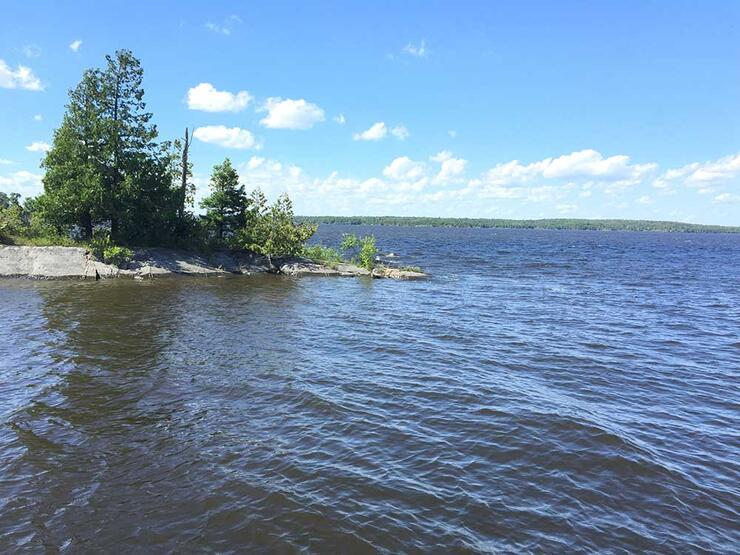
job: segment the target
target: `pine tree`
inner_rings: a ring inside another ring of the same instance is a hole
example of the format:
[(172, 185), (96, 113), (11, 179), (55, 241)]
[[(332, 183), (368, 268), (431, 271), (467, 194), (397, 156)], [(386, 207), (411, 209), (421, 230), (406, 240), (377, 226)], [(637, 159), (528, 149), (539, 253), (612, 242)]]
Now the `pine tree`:
[(230, 160), (226, 158), (223, 163), (214, 166), (210, 182), (212, 193), (201, 202), (201, 207), (206, 209), (205, 219), (209, 228), (213, 231), (218, 242), (223, 243), (225, 239), (230, 239), (236, 231), (245, 226), (245, 216), (248, 204), (248, 200), (243, 186), (239, 184), (239, 177)]
[(107, 66), (103, 69), (92, 69), (85, 72), (81, 81), (69, 94), (69, 102), (61, 127), (55, 131), (53, 144), (42, 164), (46, 171), (44, 179), (44, 194), (40, 202), (45, 218), (59, 228), (77, 225), (89, 237), (95, 224), (109, 225), (113, 241), (145, 237), (144, 223), (155, 216), (160, 220), (174, 210), (170, 144), (156, 144), (157, 130), (150, 122), (152, 114), (146, 111), (142, 86), (143, 72), (139, 61), (129, 50), (119, 50), (112, 56), (106, 56)]

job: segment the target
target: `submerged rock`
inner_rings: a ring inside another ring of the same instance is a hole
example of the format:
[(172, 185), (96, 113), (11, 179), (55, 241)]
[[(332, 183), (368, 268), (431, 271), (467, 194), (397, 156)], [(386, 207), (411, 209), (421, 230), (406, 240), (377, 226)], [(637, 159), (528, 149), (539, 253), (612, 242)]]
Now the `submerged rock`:
[(413, 280), (424, 279), (429, 276), (421, 272), (390, 267), (378, 267), (373, 269), (372, 273), (372, 277), (377, 278), (385, 278), (401, 280)]

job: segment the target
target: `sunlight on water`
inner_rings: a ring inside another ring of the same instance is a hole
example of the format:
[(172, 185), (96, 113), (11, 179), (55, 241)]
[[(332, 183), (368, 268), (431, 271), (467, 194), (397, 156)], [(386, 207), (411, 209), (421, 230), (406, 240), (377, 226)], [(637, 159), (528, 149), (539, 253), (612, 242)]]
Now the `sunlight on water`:
[[(170, 550), (230, 552), (249, 546), (283, 552), (514, 551), (562, 552), (587, 551), (730, 552), (737, 548), (740, 516), (738, 412), (740, 408), (740, 240), (738, 236), (444, 229), (375, 228), (381, 250), (395, 250), (401, 263), (424, 266), (434, 277), (425, 282), (263, 276), (90, 282), (0, 281), (0, 550), (97, 551)], [(346, 227), (322, 226), (318, 239), (335, 244)]]

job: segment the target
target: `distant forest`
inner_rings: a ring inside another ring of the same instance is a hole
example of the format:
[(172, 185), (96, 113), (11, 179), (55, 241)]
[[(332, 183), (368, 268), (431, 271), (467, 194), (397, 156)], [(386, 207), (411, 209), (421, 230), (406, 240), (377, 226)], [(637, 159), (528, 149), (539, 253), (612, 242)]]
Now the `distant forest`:
[(465, 227), (488, 228), (539, 229), (572, 230), (685, 232), (694, 233), (740, 233), (740, 226), (728, 226), (695, 224), (667, 221), (605, 219), (601, 220), (583, 219), (547, 219), (525, 220), (469, 218), (408, 217), (388, 216), (301, 216), (296, 218), (303, 222), (317, 224), (373, 225), (430, 227)]

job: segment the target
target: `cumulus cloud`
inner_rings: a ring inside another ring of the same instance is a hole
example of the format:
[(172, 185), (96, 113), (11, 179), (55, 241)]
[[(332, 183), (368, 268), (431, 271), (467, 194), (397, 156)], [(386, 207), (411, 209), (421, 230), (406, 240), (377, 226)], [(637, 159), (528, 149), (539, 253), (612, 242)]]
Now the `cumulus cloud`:
[(430, 159), (440, 164), (440, 170), (433, 180), (438, 183), (442, 183), (459, 182), (461, 177), (465, 170), (468, 162), (464, 159), (460, 158), (455, 158), (450, 151), (444, 151), (440, 152)]
[[(368, 176), (343, 175), (336, 171), (323, 176), (312, 176), (296, 165), (254, 155), (236, 166), (240, 174), (249, 187), (260, 187), (272, 198), (283, 192), (290, 193), (299, 214), (360, 214), (437, 215), (495, 217), (552, 217), (577, 215), (584, 217), (640, 217), (640, 206), (651, 206), (650, 210), (672, 219), (677, 217), (662, 192), (649, 188), (657, 172), (656, 164), (637, 164), (624, 155), (606, 156), (594, 151), (568, 153), (529, 163), (515, 161), (503, 162), (469, 177), (468, 161), (444, 149), (422, 161), (408, 156), (399, 156), (380, 166)], [(696, 201), (726, 219), (731, 218), (732, 203), (740, 203), (740, 194), (725, 189), (708, 196), (696, 195), (699, 189), (685, 189), (695, 194)], [(726, 167), (730, 159), (726, 157), (721, 165)], [(199, 183), (208, 184), (205, 175)]]
[(387, 134), (388, 130), (384, 122), (375, 122), (371, 127), (364, 131), (357, 133), (353, 134), (353, 139), (356, 141), (362, 140), (367, 141), (375, 141), (383, 139)]
[(45, 152), (47, 151), (52, 147), (47, 143), (39, 141), (36, 141), (25, 147), (27, 151), (34, 152)]
[(736, 194), (728, 193), (721, 193), (713, 198), (713, 202), (719, 204), (731, 204), (740, 203), (740, 195)]
[(395, 159), (387, 166), (383, 169), (383, 175), (394, 180), (410, 180), (414, 181), (423, 177), (425, 173), (425, 166), (423, 163), (414, 161), (404, 155)]
[(240, 91), (236, 93), (217, 90), (212, 84), (203, 82), (189, 89), (187, 93), (187, 100), (188, 108), (192, 110), (199, 110), (209, 112), (238, 112), (246, 108), (252, 99), (251, 95), (246, 91)]
[(83, 41), (78, 39), (69, 44), (69, 48), (74, 52), (78, 52), (81, 47), (83, 43)]
[(249, 130), (236, 127), (226, 127), (222, 125), (216, 126), (206, 126), (197, 128), (193, 133), (193, 136), (202, 142), (214, 144), (227, 148), (244, 149), (261, 148), (254, 136)]
[(670, 169), (661, 174), (653, 183), (656, 188), (663, 189), (671, 189), (678, 184), (691, 188), (697, 189), (700, 193), (707, 194), (714, 192), (716, 187), (740, 176), (740, 153), (720, 158), (712, 161), (698, 162), (691, 163), (679, 168)]
[(0, 189), (7, 193), (16, 192), (25, 197), (39, 195), (43, 190), (42, 181), (43, 175), (23, 170), (21, 170), (7, 175), (0, 175)]
[(268, 113), (260, 122), (264, 127), (279, 129), (308, 129), (312, 127), (317, 123), (325, 120), (325, 115), (323, 110), (318, 106), (303, 99), (283, 99), (279, 97), (270, 97), (261, 108)]
[(236, 15), (232, 14), (224, 19), (222, 23), (207, 22), (205, 26), (209, 31), (226, 36), (230, 35), (238, 25), (242, 23), (242, 20)]
[(35, 76), (30, 68), (22, 65), (18, 65), (15, 70), (2, 59), (0, 59), (0, 88), (15, 89), (21, 89), (35, 91), (40, 91), (45, 88), (39, 78)]
[(604, 182), (620, 182), (624, 184), (634, 183), (658, 167), (654, 164), (631, 164), (629, 156), (617, 155), (606, 158), (594, 149), (578, 151), (555, 158), (548, 158), (528, 164), (522, 164), (517, 160), (499, 164), (488, 171), (486, 176), (488, 181), (497, 185), (504, 185), (515, 182), (524, 182), (539, 178), (554, 179), (588, 178)]
[(369, 128), (361, 132), (353, 133), (353, 140), (358, 141), (377, 141), (385, 138), (389, 133), (400, 140), (404, 140), (409, 137), (410, 134), (407, 128), (402, 124), (400, 124), (390, 129), (383, 121), (375, 123)]
[(417, 57), (426, 57), (428, 53), (424, 39), (418, 44), (409, 43), (403, 48), (403, 52), (412, 56)]

